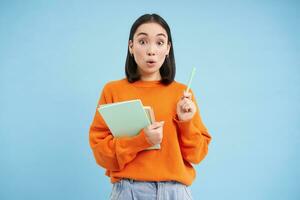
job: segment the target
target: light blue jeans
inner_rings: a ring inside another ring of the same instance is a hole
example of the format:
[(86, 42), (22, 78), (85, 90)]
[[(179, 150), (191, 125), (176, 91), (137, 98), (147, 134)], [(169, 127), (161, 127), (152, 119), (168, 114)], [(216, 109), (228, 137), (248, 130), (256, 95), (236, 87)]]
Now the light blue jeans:
[(114, 183), (110, 197), (110, 200), (192, 200), (191, 191), (189, 187), (181, 183), (174, 181), (160, 181), (162, 182), (150, 181), (145, 182), (143, 181), (137, 181), (130, 179), (122, 179), (121, 181)]

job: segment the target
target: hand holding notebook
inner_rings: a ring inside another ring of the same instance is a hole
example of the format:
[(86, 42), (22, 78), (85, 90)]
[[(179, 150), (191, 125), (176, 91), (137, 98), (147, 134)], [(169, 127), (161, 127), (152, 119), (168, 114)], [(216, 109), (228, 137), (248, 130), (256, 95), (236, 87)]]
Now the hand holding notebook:
[(154, 145), (158, 145), (162, 142), (163, 134), (163, 129), (164, 121), (160, 122), (155, 122), (149, 126), (145, 128), (144, 129), (145, 135), (146, 133), (146, 138), (149, 143)]
[[(137, 100), (132, 100), (114, 103), (101, 105), (98, 109), (99, 113), (100, 113), (109, 129), (114, 137), (133, 136), (139, 134), (141, 130), (150, 125), (155, 121), (154, 116), (153, 110), (149, 106), (144, 108), (140, 99), (135, 99)], [(155, 145), (148, 149), (160, 149), (160, 145)]]

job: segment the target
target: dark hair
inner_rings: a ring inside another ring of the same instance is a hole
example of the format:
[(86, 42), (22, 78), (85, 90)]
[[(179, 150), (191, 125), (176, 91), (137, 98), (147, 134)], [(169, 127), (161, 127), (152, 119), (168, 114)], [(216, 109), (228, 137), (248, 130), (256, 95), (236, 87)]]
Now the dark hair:
[[(153, 22), (157, 23), (163, 27), (167, 33), (168, 37), (168, 41), (171, 45), (169, 53), (169, 56), (166, 57), (165, 60), (160, 69), (161, 80), (160, 82), (166, 85), (171, 84), (174, 80), (176, 71), (174, 54), (173, 49), (173, 44), (170, 29), (166, 21), (160, 16), (156, 14), (146, 14), (141, 16), (133, 23), (133, 24), (130, 31), (129, 40), (133, 40), (133, 38), (134, 34), (139, 26), (145, 23)], [(130, 53), (129, 48), (128, 46), (127, 56), (125, 66), (125, 70), (126, 76), (129, 82), (132, 83), (138, 80), (140, 80), (140, 75), (137, 69), (137, 64), (134, 59), (134, 58)]]

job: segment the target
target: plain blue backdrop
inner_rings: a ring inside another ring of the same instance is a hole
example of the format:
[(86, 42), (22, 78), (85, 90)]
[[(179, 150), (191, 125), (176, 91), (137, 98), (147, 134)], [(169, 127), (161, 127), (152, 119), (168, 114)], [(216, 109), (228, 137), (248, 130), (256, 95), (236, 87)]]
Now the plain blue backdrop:
[(129, 31), (134, 20), (144, 13), (158, 13), (170, 24), (177, 67), (176, 80), (186, 84), (191, 68), (196, 66), (197, 72), (192, 86), (204, 122), (213, 137), (208, 156), (196, 168), (198, 176), (191, 187), (195, 200), (254, 200), (300, 200), (299, 182), (300, 176), (300, 131), (300, 39), (300, 2), (283, 0), (223, 1), (79, 1), (2, 1), (0, 3), (0, 185), (0, 200), (62, 200), (66, 199), (79, 200), (85, 199), (94, 200), (107, 199), (111, 190), (111, 184), (103, 169), (97, 166), (88, 142), (88, 133), (98, 99), (103, 86), (106, 82), (123, 78)]

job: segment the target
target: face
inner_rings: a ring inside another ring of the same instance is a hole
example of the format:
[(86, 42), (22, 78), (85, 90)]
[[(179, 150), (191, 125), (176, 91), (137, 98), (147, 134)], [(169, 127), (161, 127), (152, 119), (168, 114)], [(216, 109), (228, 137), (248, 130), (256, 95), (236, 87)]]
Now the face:
[(168, 43), (168, 37), (167, 33), (163, 27), (156, 23), (152, 22), (150, 23), (146, 23), (139, 26), (136, 31), (133, 37), (133, 41), (129, 40), (129, 49), (130, 53), (134, 56), (135, 61), (138, 65), (138, 69), (142, 77), (148, 77), (153, 79), (159, 79), (160, 75), (159, 70), (163, 63), (166, 57), (169, 53), (171, 43)]

